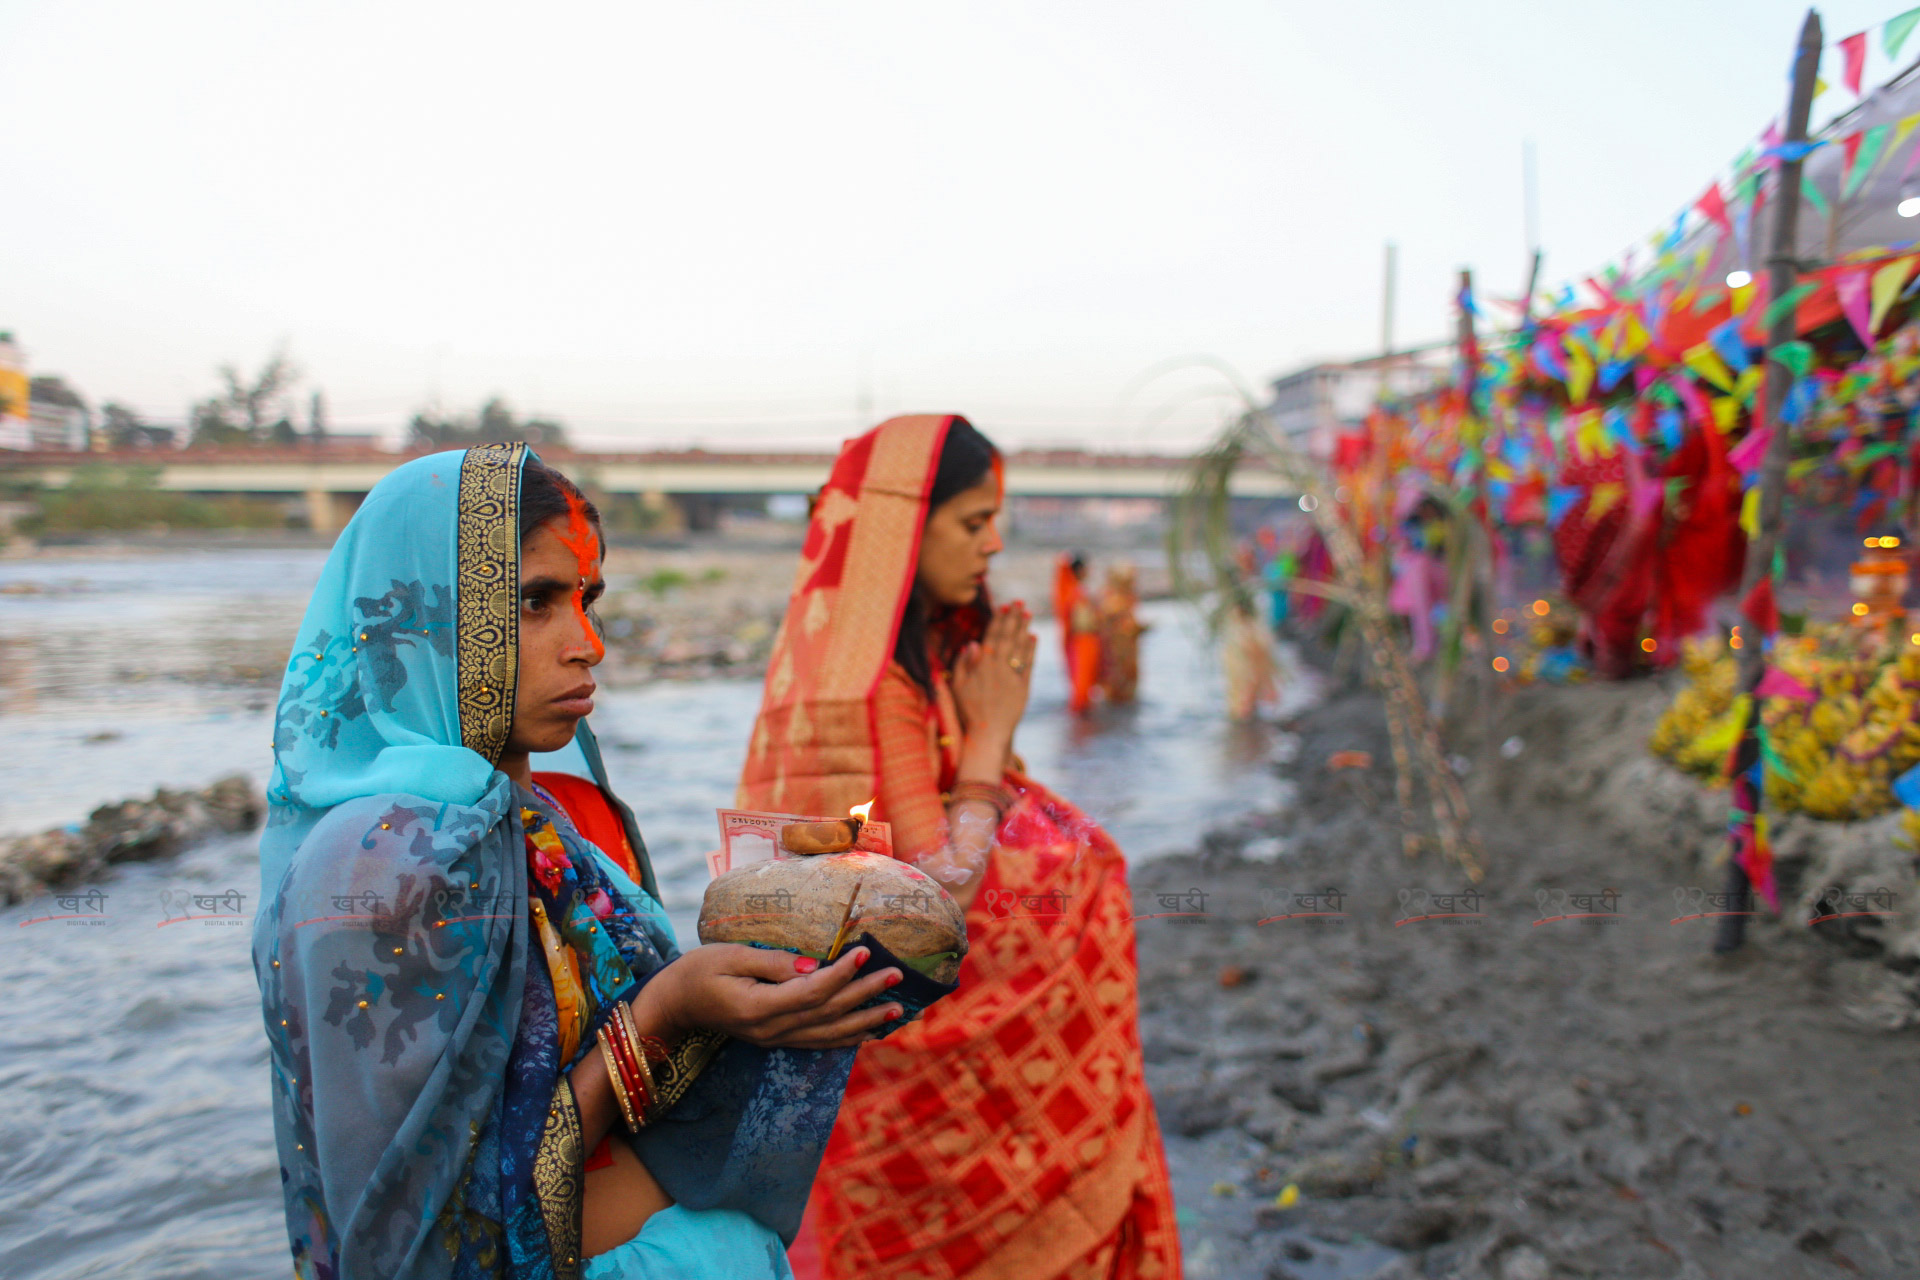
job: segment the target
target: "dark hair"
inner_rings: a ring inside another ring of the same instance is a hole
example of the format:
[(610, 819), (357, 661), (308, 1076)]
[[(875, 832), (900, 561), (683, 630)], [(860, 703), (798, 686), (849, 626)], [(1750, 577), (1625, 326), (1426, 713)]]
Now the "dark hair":
[(535, 457), (528, 457), (523, 466), (520, 484), (519, 534), (523, 542), (532, 531), (550, 519), (567, 517), (571, 509), (570, 499), (577, 500), (604, 545), (600, 512), (573, 481)]
[[(960, 635), (983, 628), (992, 611), (984, 589), (970, 606), (934, 612), (916, 578), (907, 601), (896, 638), (893, 658), (932, 700), (933, 686), (927, 641), (929, 629), (943, 623), (956, 623), (951, 634)], [(927, 502), (927, 519), (947, 501), (987, 480), (1000, 455), (993, 443), (963, 418), (955, 417), (948, 429)]]

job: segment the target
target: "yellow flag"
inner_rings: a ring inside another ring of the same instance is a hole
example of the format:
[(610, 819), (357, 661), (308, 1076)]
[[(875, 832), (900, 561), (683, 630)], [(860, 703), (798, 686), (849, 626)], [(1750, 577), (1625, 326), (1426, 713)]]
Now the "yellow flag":
[(1734, 395), (1712, 398), (1712, 411), (1719, 431), (1723, 434), (1730, 433), (1737, 425), (1741, 408), (1740, 400)]
[(1582, 345), (1569, 341), (1565, 347), (1567, 370), (1567, 384), (1570, 400), (1575, 404), (1582, 404), (1587, 400), (1596, 372), (1596, 367)]
[(1617, 357), (1621, 359), (1631, 359), (1647, 348), (1651, 342), (1650, 336), (1637, 315), (1629, 310), (1625, 315), (1624, 336), (1617, 350)]
[[(1914, 256), (1908, 256), (1878, 269), (1872, 274), (1870, 287), (1871, 307), (1870, 330), (1877, 332), (1882, 319), (1899, 296), (1919, 260)], [(1911, 118), (1920, 121), (1920, 114)]]
[(1758, 285), (1753, 282), (1743, 286), (1732, 288), (1729, 293), (1729, 302), (1731, 314), (1735, 316), (1742, 316), (1750, 305), (1758, 290)]
[(1594, 486), (1587, 513), (1590, 520), (1597, 520), (1625, 497), (1625, 485), (1618, 482), (1606, 482)]
[(1755, 363), (1742, 372), (1736, 384), (1735, 393), (1743, 404), (1751, 406), (1757, 391), (1764, 382), (1765, 368), (1763, 363)]
[(1613, 452), (1608, 436), (1602, 428), (1600, 416), (1592, 411), (1580, 416), (1575, 429), (1575, 438), (1580, 452), (1587, 457), (1609, 457)]
[(1683, 356), (1683, 363), (1724, 392), (1732, 392), (1734, 388), (1734, 377), (1715, 349), (1708, 343), (1704, 342), (1687, 350)]
[(1744, 731), (1752, 703), (1752, 695), (1741, 693), (1726, 713), (1710, 723), (1695, 740), (1692, 751), (1707, 757), (1723, 756), (1731, 750)]
[(1756, 538), (1760, 535), (1758, 522), (1761, 488), (1756, 484), (1745, 492), (1742, 503), (1739, 524), (1749, 538)]
[(1916, 127), (1920, 127), (1920, 113), (1914, 113), (1901, 118), (1898, 123), (1895, 134), (1887, 146), (1882, 150), (1880, 164), (1892, 157), (1900, 146)]

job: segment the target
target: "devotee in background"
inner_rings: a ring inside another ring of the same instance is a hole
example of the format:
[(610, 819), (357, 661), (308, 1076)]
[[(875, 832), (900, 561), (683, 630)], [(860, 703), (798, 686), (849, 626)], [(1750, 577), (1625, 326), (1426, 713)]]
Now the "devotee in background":
[(1278, 697), (1277, 675), (1278, 671), (1271, 633), (1258, 616), (1251, 600), (1236, 593), (1229, 605), (1222, 623), (1222, 656), (1229, 719), (1244, 723), (1255, 719), (1261, 707), (1273, 703)]
[(941, 881), (966, 908), (969, 946), (957, 992), (859, 1055), (792, 1261), (802, 1280), (1060, 1276), (1179, 1277), (1181, 1264), (1170, 1184), (1140, 1054), (1131, 897), (1123, 854), (1099, 825), (1025, 774), (1012, 740), (1026, 709), (1036, 641), (1024, 605), (993, 606), (985, 588), (1003, 497), (999, 451), (961, 417), (894, 418), (844, 446), (816, 508), (749, 750), (738, 803), (761, 810), (834, 815), (874, 799), (873, 818), (892, 822), (896, 854)]
[[(277, 708), (253, 955), (269, 1042), (272, 1102), (285, 1211), (296, 1277), (780, 1280), (856, 1047), (901, 1008), (878, 1000), (897, 967), (854, 980), (864, 947), (823, 968), (781, 952), (718, 944), (679, 954), (633, 814), (613, 796), (586, 720), (604, 647), (589, 610), (602, 590), (600, 519), (575, 486), (515, 443), (415, 458), (379, 482), (333, 546), (301, 627)], [(534, 776), (530, 757), (577, 742), (592, 779)]]
[(1418, 664), (1432, 657), (1437, 647), (1436, 615), (1446, 610), (1449, 593), (1449, 576), (1444, 558), (1447, 528), (1445, 510), (1432, 498), (1409, 486), (1401, 490), (1397, 504), (1402, 514), (1392, 555), (1392, 579), (1389, 591), (1389, 607), (1408, 621), (1412, 640), (1409, 657)]
[(1101, 670), (1101, 639), (1099, 618), (1085, 587), (1086, 560), (1079, 552), (1061, 555), (1056, 568), (1054, 598), (1055, 615), (1060, 627), (1069, 689), (1069, 710), (1078, 716), (1091, 708), (1093, 693), (1098, 684)]
[(1140, 636), (1149, 628), (1136, 617), (1139, 600), (1136, 567), (1123, 560), (1108, 569), (1097, 606), (1101, 665), (1099, 685), (1103, 700), (1110, 704), (1122, 705), (1134, 702), (1138, 695)]

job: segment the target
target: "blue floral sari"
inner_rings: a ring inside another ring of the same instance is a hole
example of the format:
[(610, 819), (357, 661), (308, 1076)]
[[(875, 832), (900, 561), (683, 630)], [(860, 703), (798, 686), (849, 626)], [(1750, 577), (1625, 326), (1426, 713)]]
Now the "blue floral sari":
[[(643, 873), (638, 885), (541, 802), (493, 767), (507, 740), (517, 669), (518, 499), (524, 444), (434, 454), (401, 465), (374, 489), (334, 546), (301, 627), (277, 705), (269, 824), (261, 842), (263, 905), (252, 949), (268, 1034), (276, 1136), (295, 1275), (314, 1279), (780, 1277), (854, 1054), (766, 1050), (714, 1037), (691, 1037), (676, 1065), (691, 1082), (669, 1112), (627, 1141), (674, 1202), (623, 1247), (585, 1260), (580, 1255), (583, 1134), (566, 1072), (588, 1051), (614, 1000), (628, 998), (678, 954), (637, 831), (630, 833)], [(566, 855), (530, 864), (528, 834), (558, 833)], [(587, 759), (600, 759), (583, 722)]]

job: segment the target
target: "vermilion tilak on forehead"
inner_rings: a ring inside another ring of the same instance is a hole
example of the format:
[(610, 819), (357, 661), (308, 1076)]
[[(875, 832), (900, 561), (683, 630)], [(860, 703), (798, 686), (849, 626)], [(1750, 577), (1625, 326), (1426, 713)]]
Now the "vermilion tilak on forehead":
[(593, 649), (596, 660), (604, 656), (604, 645), (596, 628), (585, 613), (584, 592), (590, 579), (594, 577), (601, 550), (598, 536), (586, 514), (583, 500), (572, 492), (566, 495), (569, 510), (566, 528), (557, 535), (562, 544), (574, 555), (580, 580), (571, 597), (574, 610)]

